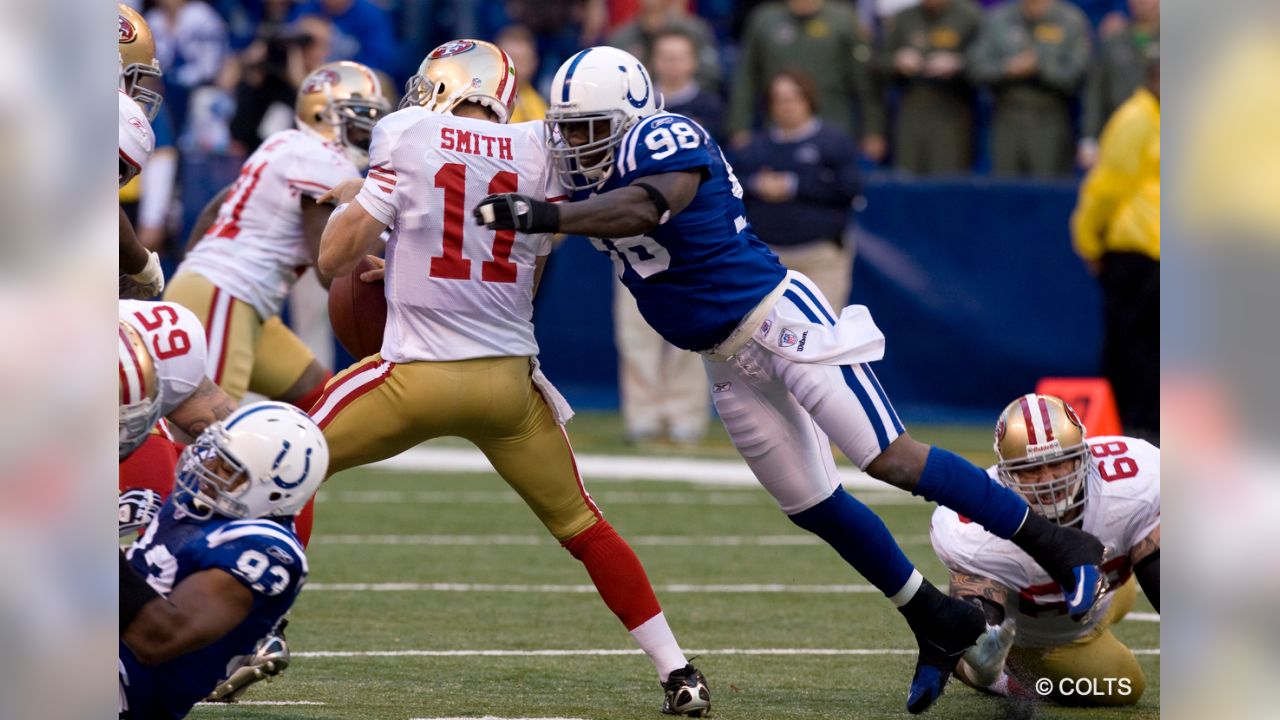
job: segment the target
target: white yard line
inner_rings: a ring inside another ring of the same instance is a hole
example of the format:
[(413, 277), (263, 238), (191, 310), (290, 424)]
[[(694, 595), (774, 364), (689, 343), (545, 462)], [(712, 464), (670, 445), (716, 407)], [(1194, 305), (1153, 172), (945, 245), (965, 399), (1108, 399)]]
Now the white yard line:
[(193, 707), (197, 709), (204, 708), (225, 708), (230, 709), (239, 706), (322, 706), (327, 704), (324, 702), (299, 700), (301, 701), (277, 700), (239, 700), (233, 703), (217, 702), (200, 702)]
[[(349, 487), (340, 480), (317, 493), (317, 502), (324, 503), (368, 504), (432, 504), (449, 505), (472, 504), (523, 504), (523, 500), (513, 492), (505, 490), (454, 491), (406, 490), (345, 490), (340, 488)], [(592, 496), (604, 506), (616, 504), (666, 506), (774, 506), (770, 497), (761, 490), (721, 490), (706, 492), (601, 490), (592, 488)], [(870, 491), (855, 493), (860, 500), (869, 505), (915, 505), (923, 501), (896, 490)]]
[[(300, 651), (291, 653), (293, 657), (304, 658), (406, 657), (567, 657), (590, 656), (624, 656), (643, 655), (642, 650), (637, 649), (543, 649), (521, 650), (385, 650), (363, 651)], [(902, 648), (723, 648), (719, 649), (685, 649), (685, 655), (709, 656), (713, 655), (768, 656), (915, 656), (919, 650)], [(1160, 648), (1133, 649), (1136, 655), (1160, 655)]]
[(1160, 615), (1157, 613), (1135, 612), (1129, 612), (1124, 618), (1123, 620), (1143, 622), (1160, 622)]
[[(389, 582), (385, 583), (308, 583), (305, 587), (306, 592), (338, 591), (343, 592), (492, 592), (515, 593), (597, 593), (595, 585), (533, 584), (441, 583), (423, 583)], [(842, 594), (855, 593), (875, 593), (880, 591), (869, 585), (797, 585), (775, 584), (667, 584), (653, 586), (658, 593), (716, 593), (733, 594), (756, 593)]]
[[(402, 546), (557, 546), (556, 541), (548, 535), (410, 535), (319, 535), (312, 538), (311, 545)], [(685, 547), (716, 546), (777, 546), (781, 547), (822, 545), (824, 541), (812, 535), (790, 534), (786, 535), (740, 536), (637, 535), (626, 537), (627, 542), (634, 546), (662, 546)], [(909, 535), (896, 538), (900, 544), (917, 545), (930, 543), (927, 535)]]

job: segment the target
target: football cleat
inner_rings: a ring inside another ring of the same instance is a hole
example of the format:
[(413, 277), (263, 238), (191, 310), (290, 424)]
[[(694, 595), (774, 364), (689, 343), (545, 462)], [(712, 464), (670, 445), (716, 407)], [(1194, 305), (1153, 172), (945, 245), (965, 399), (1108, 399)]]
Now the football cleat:
[(911, 714), (923, 713), (941, 696), (948, 681), (965, 652), (985, 633), (986, 624), (982, 611), (969, 603), (952, 597), (944, 597), (938, 610), (919, 628), (913, 627), (919, 649), (919, 653), (907, 700), (907, 709)]
[(710, 691), (705, 676), (691, 664), (687, 664), (684, 668), (671, 672), (667, 681), (663, 683), (664, 693), (664, 701), (661, 710), (662, 714), (702, 718), (710, 716)]
[(262, 680), (269, 681), (282, 673), (290, 664), (290, 653), (283, 632), (288, 620), (282, 620), (276, 629), (258, 641), (252, 653), (242, 658), (238, 667), (205, 698), (206, 702), (219, 702), (230, 703), (237, 702), (251, 685)]

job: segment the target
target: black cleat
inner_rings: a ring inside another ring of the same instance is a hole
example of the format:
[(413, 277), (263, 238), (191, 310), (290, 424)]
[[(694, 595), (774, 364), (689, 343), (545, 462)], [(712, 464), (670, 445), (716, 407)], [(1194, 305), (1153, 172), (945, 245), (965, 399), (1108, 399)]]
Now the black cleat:
[(691, 664), (687, 664), (684, 668), (671, 672), (667, 681), (663, 683), (664, 700), (661, 710), (662, 714), (704, 718), (710, 716), (710, 691), (705, 676)]
[(986, 630), (986, 622), (982, 611), (970, 603), (943, 595), (926, 581), (916, 596), (903, 611), (916, 637), (919, 653), (907, 700), (907, 709), (911, 714), (923, 713), (941, 696), (947, 683), (966, 650), (973, 646)]

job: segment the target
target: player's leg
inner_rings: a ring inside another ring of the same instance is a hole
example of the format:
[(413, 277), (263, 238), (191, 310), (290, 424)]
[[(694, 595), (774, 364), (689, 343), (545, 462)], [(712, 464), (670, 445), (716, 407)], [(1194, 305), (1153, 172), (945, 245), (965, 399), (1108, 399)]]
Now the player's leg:
[(710, 419), (710, 403), (708, 382), (701, 355), (674, 347), (664, 341), (665, 350), (660, 367), (666, 384), (663, 392), (662, 413), (667, 422), (669, 438), (677, 444), (692, 445), (701, 442), (705, 436)]
[(249, 386), (251, 391), (275, 400), (291, 403), (306, 412), (310, 410), (323, 392), (333, 373), (319, 363), (311, 349), (276, 315), (265, 321), (255, 347), (255, 360)]
[(239, 402), (247, 392), (254, 363), (254, 349), (262, 328), (262, 321), (252, 306), (235, 298), (198, 273), (186, 272), (172, 279), (165, 289), (164, 300), (182, 305), (193, 312), (205, 328), (207, 347), (207, 376), (234, 400)]
[(476, 390), (476, 397), (468, 403), (475, 412), (462, 414), (452, 431), (475, 442), (503, 478), (521, 496), (557, 540), (584, 565), (605, 604), (614, 613), (652, 661), (666, 692), (664, 710), (697, 716), (710, 708), (704, 677), (689, 665), (669, 626), (644, 569), (634, 551), (605, 519), (588, 492), (578, 472), (568, 436), (530, 380), (528, 358), (506, 358), (490, 362), (485, 381), (459, 381), (456, 386)]
[(613, 315), (615, 327), (615, 339), (619, 356), (619, 385), (622, 412), (627, 440), (633, 443), (651, 442), (658, 439), (662, 432), (662, 414), (665, 391), (662, 362), (667, 343), (644, 320), (632, 295), (616, 278), (614, 284)]

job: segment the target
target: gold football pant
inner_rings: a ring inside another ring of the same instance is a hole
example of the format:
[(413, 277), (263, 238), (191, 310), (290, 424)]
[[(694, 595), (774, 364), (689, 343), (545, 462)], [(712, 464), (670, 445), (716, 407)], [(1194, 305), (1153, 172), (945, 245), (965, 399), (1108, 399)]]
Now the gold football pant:
[(582, 484), (567, 436), (531, 380), (531, 360), (527, 357), (486, 358), (447, 362), (391, 363), (375, 353), (334, 377), (311, 412), (330, 445), (329, 474), (391, 457), (434, 437), (459, 436), (477, 445), (498, 473), (525, 501), (556, 539), (564, 543), (601, 520), (600, 512)]
[[(1110, 627), (1130, 612), (1136, 600), (1136, 583), (1132, 577), (1117, 590), (1107, 615), (1090, 634), (1065, 645), (1047, 648), (1012, 648), (1008, 660), (1008, 667), (1011, 673), (1031, 689), (1038, 678), (1049, 678), (1054, 689), (1048, 697), (1061, 704), (1107, 706), (1135, 704), (1145, 690), (1145, 676), (1134, 654), (1114, 636)], [(1060, 692), (1065, 679), (1069, 694)]]
[(205, 328), (208, 351), (208, 377), (238, 403), (248, 390), (273, 399), (282, 398), (302, 377), (315, 358), (311, 350), (276, 316), (263, 320), (251, 305), (232, 296), (198, 273), (184, 272), (171, 280), (164, 291), (164, 299), (185, 306), (198, 317)]

